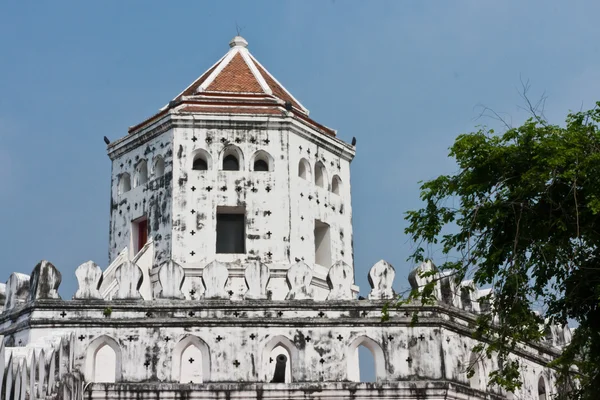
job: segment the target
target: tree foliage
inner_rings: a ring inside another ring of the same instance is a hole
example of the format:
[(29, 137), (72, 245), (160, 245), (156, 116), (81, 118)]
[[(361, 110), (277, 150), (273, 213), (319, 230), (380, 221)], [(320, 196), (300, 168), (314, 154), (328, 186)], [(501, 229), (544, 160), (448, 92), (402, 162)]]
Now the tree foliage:
[[(511, 349), (518, 343), (536, 341), (543, 337), (542, 324), (564, 324), (573, 319), (579, 325), (563, 355), (551, 364), (557, 371), (562, 385), (575, 377), (578, 389), (571, 390), (570, 397), (596, 400), (600, 380), (600, 101), (594, 109), (568, 114), (564, 126), (553, 125), (535, 114), (521, 126), (514, 128), (508, 127), (501, 135), (482, 127), (477, 131), (458, 136), (449, 152), (458, 164), (458, 171), (451, 175), (443, 175), (421, 184), (421, 195), (424, 205), (421, 209), (407, 212), (406, 218), (409, 224), (406, 231), (418, 245), (410, 260), (420, 263), (426, 259), (426, 247), (441, 247), (443, 253), (457, 258), (439, 265), (439, 269), (454, 272), (457, 281), (471, 277), (476, 285), (493, 287), (493, 315), (480, 315), (475, 335), (486, 338), (488, 351), (507, 361)], [(518, 363), (504, 362), (490, 377), (491, 382), (512, 390), (520, 386)], [(427, 301), (432, 291), (411, 292), (411, 297)]]

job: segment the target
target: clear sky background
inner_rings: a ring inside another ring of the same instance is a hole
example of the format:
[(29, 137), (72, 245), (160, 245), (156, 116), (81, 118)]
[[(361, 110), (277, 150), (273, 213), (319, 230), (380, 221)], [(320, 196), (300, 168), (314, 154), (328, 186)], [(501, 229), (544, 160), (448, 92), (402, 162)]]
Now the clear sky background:
[(69, 299), (76, 290), (75, 267), (90, 259), (106, 268), (108, 248), (110, 165), (102, 138), (116, 139), (127, 134), (127, 129), (156, 112), (223, 55), (239, 23), (253, 55), (309, 109), (316, 120), (339, 131), (339, 137), (348, 142), (357, 137), (357, 155), (352, 165), (353, 218), (356, 279), (364, 296), (368, 293), (367, 269), (382, 258), (396, 266), (398, 288), (406, 287), (411, 264), (405, 260), (413, 247), (404, 232), (404, 213), (419, 206), (418, 181), (455, 171), (454, 163), (446, 156), (455, 136), (473, 130), (478, 123), (496, 124), (491, 120), (476, 120), (482, 104), (507, 114), (516, 125), (526, 118), (518, 92), (521, 79), (530, 81), (533, 100), (545, 92), (548, 97), (545, 113), (552, 123), (561, 123), (568, 111), (591, 107), (600, 98), (599, 1), (359, 1), (325, 0), (321, 1), (196, 1), (171, 3), (146, 1), (77, 1), (1, 2), (0, 16), (0, 281), (5, 281), (13, 270), (28, 274), (40, 259), (51, 260), (63, 273), (62, 296)]

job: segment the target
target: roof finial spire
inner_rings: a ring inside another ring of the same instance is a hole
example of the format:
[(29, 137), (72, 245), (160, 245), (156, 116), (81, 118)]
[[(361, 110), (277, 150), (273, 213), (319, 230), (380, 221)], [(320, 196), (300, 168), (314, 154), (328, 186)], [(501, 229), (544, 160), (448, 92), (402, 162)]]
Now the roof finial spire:
[(236, 28), (237, 36), (236, 36), (231, 40), (229, 44), (231, 48), (236, 47), (247, 47), (248, 43), (241, 35), (241, 33), (243, 29), (236, 21)]

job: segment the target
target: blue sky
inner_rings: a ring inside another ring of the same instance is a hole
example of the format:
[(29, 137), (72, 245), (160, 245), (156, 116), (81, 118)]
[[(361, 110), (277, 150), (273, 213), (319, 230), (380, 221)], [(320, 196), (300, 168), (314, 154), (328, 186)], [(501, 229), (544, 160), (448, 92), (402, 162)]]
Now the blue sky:
[(3, 2), (0, 7), (0, 125), (0, 280), (6, 280), (12, 271), (28, 273), (41, 258), (51, 260), (63, 273), (62, 297), (70, 298), (76, 289), (75, 267), (90, 259), (107, 266), (110, 166), (102, 136), (114, 139), (127, 135), (127, 128), (153, 114), (223, 55), (239, 24), (253, 54), (301, 101), (316, 120), (337, 130), (344, 141), (357, 137), (357, 155), (352, 165), (353, 212), (356, 279), (364, 294), (368, 293), (367, 270), (381, 258), (393, 263), (397, 271), (397, 288), (406, 287), (411, 264), (406, 261), (412, 246), (404, 231), (404, 213), (419, 206), (418, 181), (455, 171), (447, 154), (454, 137), (492, 120), (477, 120), (481, 103), (510, 116), (516, 125), (526, 117), (518, 91), (521, 79), (530, 81), (532, 99), (547, 93), (546, 117), (559, 124), (570, 109), (590, 108), (600, 97), (599, 2), (517, 1), (331, 1), (302, 1), (178, 2), (174, 4), (147, 1), (61, 2)]

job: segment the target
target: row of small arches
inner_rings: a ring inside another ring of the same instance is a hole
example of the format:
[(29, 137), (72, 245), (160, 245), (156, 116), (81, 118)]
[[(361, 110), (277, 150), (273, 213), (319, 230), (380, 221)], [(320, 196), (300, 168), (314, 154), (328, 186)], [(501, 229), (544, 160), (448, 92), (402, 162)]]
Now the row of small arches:
[[(174, 347), (171, 369), (171, 380), (183, 383), (196, 383), (209, 382), (211, 378), (211, 355), (209, 347), (200, 337), (190, 334), (181, 339)], [(107, 335), (102, 335), (91, 342), (86, 351), (85, 368), (86, 382), (112, 383), (121, 381), (123, 372), (123, 360), (121, 348), (115, 339)], [(380, 346), (373, 340), (366, 336), (360, 336), (354, 340), (348, 348), (347, 358), (348, 380), (358, 382), (385, 380), (385, 368), (384, 355)], [(280, 355), (285, 355), (286, 364), (284, 383), (294, 382), (294, 369), (300, 357), (298, 348), (290, 339), (282, 335), (278, 335), (271, 338), (263, 348), (260, 373), (263, 381), (270, 382), (274, 376), (276, 361)], [(374, 366), (365, 374), (360, 370), (361, 358), (365, 357), (363, 349), (367, 349), (371, 356), (370, 363)]]
[[(221, 152), (219, 159), (219, 169), (225, 171), (240, 171), (245, 169), (244, 155), (240, 148), (231, 144)], [(274, 169), (274, 159), (269, 153), (264, 150), (259, 150), (254, 153), (250, 159), (250, 170), (256, 172), (272, 172)], [(192, 169), (197, 171), (210, 170), (214, 168), (211, 154), (207, 151), (203, 149), (198, 149), (193, 152), (191, 157), (192, 161)]]
[[(149, 174), (147, 160), (142, 159), (135, 165), (133, 184), (129, 173), (123, 173), (119, 175), (118, 190), (119, 195), (144, 184), (149, 180)], [(314, 181), (315, 185), (328, 190), (335, 194), (340, 194), (342, 189), (342, 183), (341, 178), (337, 175), (333, 175), (330, 185), (327, 171), (322, 161), (316, 161), (314, 168)], [(237, 146), (228, 146), (221, 154), (219, 162), (220, 169), (226, 171), (241, 171), (244, 164), (244, 159), (243, 154)], [(250, 161), (251, 171), (260, 172), (272, 172), (274, 169), (274, 159), (269, 153), (263, 150), (259, 150), (253, 154)], [(192, 169), (200, 171), (211, 169), (213, 163), (210, 153), (203, 149), (197, 149), (192, 154)], [(298, 176), (303, 179), (310, 181), (312, 180), (312, 171), (311, 166), (307, 159), (303, 158), (299, 161), (298, 170)], [(151, 175), (153, 179), (157, 178), (164, 175), (165, 166), (164, 159), (160, 156), (156, 156), (153, 161), (152, 166)]]
[[(329, 183), (327, 170), (321, 161), (316, 161), (314, 168), (314, 181), (315, 185), (328, 190), (335, 194), (340, 194), (342, 189), (342, 183), (341, 178), (337, 175), (333, 175), (331, 182), (331, 186)], [(312, 173), (311, 166), (308, 160), (304, 158), (302, 158), (299, 163), (298, 168), (298, 176), (303, 179), (310, 181), (312, 180)]]
[(149, 178), (155, 179), (164, 175), (165, 169), (165, 163), (162, 156), (156, 156), (152, 161), (152, 168), (149, 174), (148, 163), (146, 159), (139, 160), (135, 166), (134, 171), (133, 186), (132, 183), (130, 173), (123, 173), (119, 175), (118, 188), (118, 193), (121, 194), (127, 192), (133, 188), (143, 185), (148, 182)]

